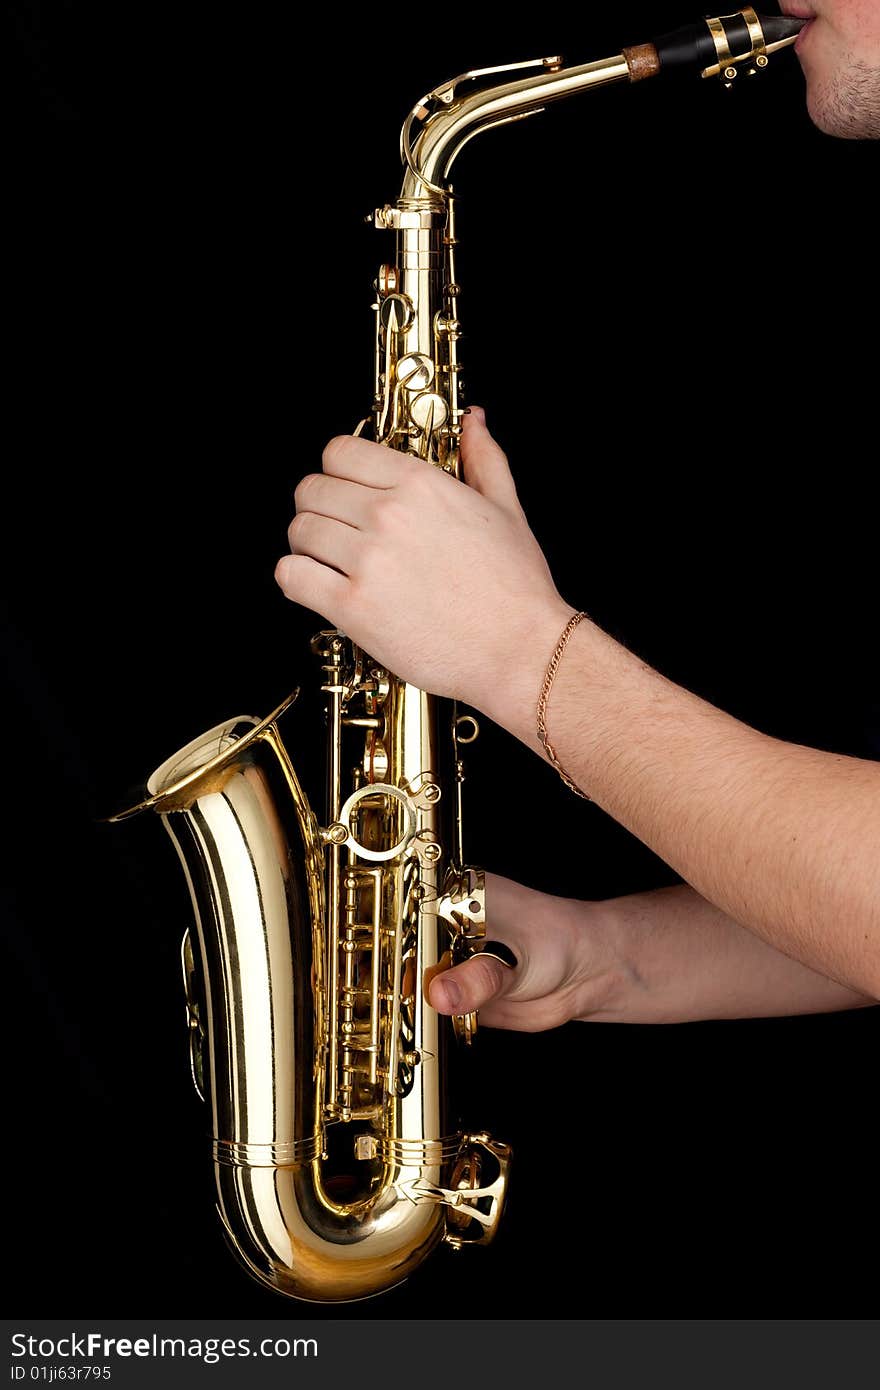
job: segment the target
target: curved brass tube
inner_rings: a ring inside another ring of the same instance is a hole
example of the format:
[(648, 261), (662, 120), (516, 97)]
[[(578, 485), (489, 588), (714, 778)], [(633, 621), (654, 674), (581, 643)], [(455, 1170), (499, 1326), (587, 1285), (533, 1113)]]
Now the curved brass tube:
[[(202, 1041), (204, 1085), (213, 1109), (213, 1151), (219, 1210), (229, 1241), (252, 1274), (279, 1292), (322, 1301), (358, 1299), (383, 1290), (406, 1278), (445, 1233), (444, 1207), (423, 1189), (426, 1179), (439, 1186), (442, 1170), (459, 1148), (459, 1137), (433, 1146), (378, 1143), (374, 1157), (361, 1160), (360, 1190), (340, 1198), (325, 1170), (333, 1148), (321, 1111), (324, 1088), (325, 1033), (323, 846), (315, 821), (276, 728), (277, 711), (265, 721), (235, 720), (210, 730), (157, 770), (147, 786), (183, 863), (195, 910), (202, 974), (200, 997), (190, 996), (191, 1025)], [(398, 1103), (392, 1129), (403, 1135), (409, 1113), (419, 1110), (424, 1134), (440, 1136), (442, 1120), (438, 1068), (426, 1061), (416, 1070), (415, 1091)], [(356, 1126), (344, 1126), (349, 1169), (355, 1163)]]

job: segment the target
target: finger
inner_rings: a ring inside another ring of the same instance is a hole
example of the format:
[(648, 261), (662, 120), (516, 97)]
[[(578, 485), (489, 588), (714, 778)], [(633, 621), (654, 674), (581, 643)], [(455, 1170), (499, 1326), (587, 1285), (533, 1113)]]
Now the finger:
[(289, 555), (279, 560), (275, 572), (275, 579), (287, 598), (320, 615), (337, 625), (341, 625), (341, 612), (349, 591), (349, 581), (345, 576), (307, 556), (301, 555)]
[(295, 517), (288, 528), (288, 538), (292, 553), (311, 557), (323, 564), (331, 566), (345, 575), (350, 575), (353, 571), (362, 547), (363, 539), (361, 533), (355, 528), (343, 522), (310, 512), (302, 512)]
[(478, 954), (462, 964), (433, 978), (428, 986), (429, 1002), (439, 1012), (445, 1014), (463, 1014), (479, 1009), (502, 993), (514, 972), (494, 958)]
[(485, 425), (485, 414), (481, 407), (471, 407), (470, 413), (464, 417), (461, 450), (466, 482), (483, 495), (518, 515), (522, 514), (506, 455), (490, 434)]
[(323, 474), (311, 474), (301, 480), (295, 491), (294, 498), (297, 512), (310, 512), (333, 518), (359, 528), (363, 527), (368, 521), (377, 496), (376, 489), (349, 480)]
[(340, 478), (348, 479), (373, 488), (390, 488), (400, 484), (416, 461), (385, 446), (351, 436), (338, 436), (330, 441), (324, 450), (322, 458), (324, 473)]

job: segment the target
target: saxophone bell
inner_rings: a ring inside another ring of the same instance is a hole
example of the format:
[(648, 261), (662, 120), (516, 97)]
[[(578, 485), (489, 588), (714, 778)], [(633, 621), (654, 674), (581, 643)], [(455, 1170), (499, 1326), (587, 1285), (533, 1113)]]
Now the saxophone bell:
[[(161, 816), (184, 868), (194, 909), (197, 950), (188, 931), (182, 943), (192, 1072), (197, 1092), (211, 1104), (213, 1160), (219, 1213), (229, 1243), (251, 1274), (276, 1291), (314, 1302), (350, 1301), (381, 1292), (403, 1281), (445, 1237), (455, 1248), (492, 1239), (503, 1204), (510, 1150), (484, 1135), (449, 1129), (444, 1072), (448, 1022), (426, 1006), (419, 981), (439, 960), (449, 932), (424, 887), (434, 871), (430, 852), (424, 873), (418, 856), (438, 841), (425, 837), (419, 815), (433, 813), (441, 791), (429, 778), (402, 788), (366, 781), (337, 815), (366, 862), (317, 824), (276, 726), (295, 699), (295, 693), (265, 719), (236, 718), (207, 731), (155, 770), (142, 800), (113, 820), (149, 807)], [(334, 632), (318, 643), (338, 681), (353, 680), (343, 639)], [(414, 691), (415, 713), (397, 693), (398, 715), (412, 726), (423, 713), (425, 740), (433, 727), (430, 697)], [(327, 903), (326, 855), (337, 863), (338, 918)], [(399, 845), (416, 841), (417, 851), (406, 859)], [(351, 725), (359, 731), (364, 719), (352, 712)]]

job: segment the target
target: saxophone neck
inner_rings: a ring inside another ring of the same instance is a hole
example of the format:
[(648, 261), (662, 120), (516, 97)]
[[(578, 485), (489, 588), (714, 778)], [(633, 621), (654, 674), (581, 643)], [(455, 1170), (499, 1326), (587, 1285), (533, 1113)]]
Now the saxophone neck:
[[(401, 152), (406, 168), (401, 195), (402, 206), (444, 195), (448, 190), (443, 186), (460, 151), (473, 137), (483, 131), (537, 114), (550, 103), (596, 86), (630, 79), (630, 69), (623, 54), (612, 58), (564, 69), (560, 57), (547, 57), (505, 67), (468, 71), (421, 98), (408, 117), (401, 136)], [(523, 69), (532, 69), (530, 76), (471, 90), (468, 85), (484, 78)], [(412, 135), (417, 122), (422, 127), (413, 140)]]
[[(449, 191), (444, 184), (460, 151), (477, 133), (539, 113), (549, 104), (601, 85), (625, 81), (634, 82), (679, 69), (699, 71), (704, 78), (719, 75), (729, 86), (743, 63), (750, 75), (766, 68), (771, 53), (794, 44), (805, 20), (782, 16), (759, 16), (751, 6), (732, 14), (703, 20), (647, 43), (628, 48), (610, 58), (566, 68), (559, 57), (542, 58), (503, 67), (472, 70), (439, 86), (418, 101), (404, 125), (401, 137), (401, 153), (406, 169), (401, 196), (401, 206), (432, 202)], [(528, 76), (511, 78), (510, 74), (528, 69)]]

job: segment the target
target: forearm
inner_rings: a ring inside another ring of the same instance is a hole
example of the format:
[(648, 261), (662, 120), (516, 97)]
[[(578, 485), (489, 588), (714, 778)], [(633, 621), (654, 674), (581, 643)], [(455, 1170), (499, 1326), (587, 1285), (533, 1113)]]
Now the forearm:
[(835, 1011), (863, 1006), (873, 1001), (829, 979), (774, 949), (684, 885), (592, 904), (579, 904), (584, 914), (582, 929), (595, 935), (604, 934), (617, 964), (580, 986), (578, 1016), (585, 1020), (636, 1023), (670, 1023), (700, 1020), (767, 1017)]
[[(579, 786), (668, 863), (707, 900), (780, 951), (871, 997), (880, 993), (880, 765), (828, 754), (766, 737), (663, 678), (586, 620), (573, 633), (558, 671), (548, 706), (548, 735), (564, 768)], [(549, 653), (546, 626), (514, 678), (499, 683), (483, 702), (486, 712), (543, 756), (534, 727), (537, 695)]]

